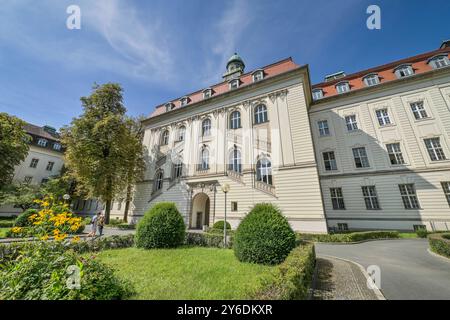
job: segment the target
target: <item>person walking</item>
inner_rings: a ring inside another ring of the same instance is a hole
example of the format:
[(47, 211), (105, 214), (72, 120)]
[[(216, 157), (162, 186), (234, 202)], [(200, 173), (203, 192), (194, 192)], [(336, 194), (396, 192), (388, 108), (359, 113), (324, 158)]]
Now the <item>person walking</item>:
[(101, 212), (99, 212), (92, 218), (91, 223), (92, 227), (91, 231), (88, 236), (93, 237), (96, 235), (97, 227), (99, 218), (101, 214)]
[(102, 214), (100, 214), (98, 218), (97, 225), (98, 225), (99, 235), (102, 236), (103, 232), (103, 230), (105, 222), (105, 216)]

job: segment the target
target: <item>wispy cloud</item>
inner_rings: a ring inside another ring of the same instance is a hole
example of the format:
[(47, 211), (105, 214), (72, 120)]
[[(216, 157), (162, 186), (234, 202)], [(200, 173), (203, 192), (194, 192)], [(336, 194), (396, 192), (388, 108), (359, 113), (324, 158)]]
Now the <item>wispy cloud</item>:
[(229, 2), (222, 15), (212, 27), (208, 34), (205, 35), (207, 39), (207, 46), (212, 49), (206, 60), (207, 62), (202, 81), (204, 83), (209, 83), (214, 82), (219, 74), (224, 72), (224, 66), (229, 58), (238, 48), (239, 41), (247, 28), (251, 23), (253, 17), (252, 12), (249, 7), (249, 3), (244, 1), (234, 0)]

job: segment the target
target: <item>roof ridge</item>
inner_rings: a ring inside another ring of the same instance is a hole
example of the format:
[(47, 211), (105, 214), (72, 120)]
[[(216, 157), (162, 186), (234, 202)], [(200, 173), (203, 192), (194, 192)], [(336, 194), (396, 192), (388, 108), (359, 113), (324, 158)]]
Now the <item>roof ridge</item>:
[(415, 62), (421, 60), (426, 57), (434, 55), (441, 52), (450, 52), (450, 48), (443, 48), (441, 49), (437, 49), (405, 58), (397, 60), (387, 63), (366, 69), (361, 70), (347, 75), (341, 78), (329, 81), (323, 81), (312, 85), (312, 88), (318, 88), (324, 85), (328, 86), (339, 82), (349, 80), (360, 76), (364, 74), (369, 74), (374, 72), (377, 70), (382, 70), (387, 69), (396, 65), (404, 64), (410, 62)]
[[(174, 103), (172, 102), (177, 101), (185, 97), (188, 97), (193, 95), (199, 93), (203, 92), (206, 89), (213, 89), (213, 88), (228, 82), (230, 81), (222, 81), (215, 84), (206, 87), (181, 96), (177, 98), (173, 99), (170, 100), (164, 103), (159, 104), (154, 108), (156, 109), (164, 106), (169, 103)], [(239, 77), (239, 79), (245, 76), (251, 75), (254, 71), (259, 70), (264, 70), (264, 69), (278, 65), (288, 61), (292, 61), (294, 63), (298, 66), (300, 66), (294, 62), (291, 56), (288, 57), (283, 59), (267, 65), (257, 68), (243, 74)]]

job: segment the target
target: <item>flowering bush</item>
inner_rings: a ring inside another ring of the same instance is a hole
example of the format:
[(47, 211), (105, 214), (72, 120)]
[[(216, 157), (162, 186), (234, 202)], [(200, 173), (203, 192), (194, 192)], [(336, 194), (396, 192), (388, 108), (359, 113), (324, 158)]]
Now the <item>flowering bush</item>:
[[(18, 226), (11, 229), (12, 234), (16, 236), (29, 236), (36, 237), (44, 241), (52, 238), (57, 241), (62, 241), (66, 239), (69, 234), (73, 234), (80, 233), (85, 228), (81, 217), (76, 217), (70, 210), (67, 204), (54, 201), (54, 197), (50, 197), (46, 197), (42, 200), (37, 199), (33, 201), (41, 208), (35, 213), (31, 214), (28, 218), (28, 225), (26, 228)], [(80, 237), (74, 237), (72, 241), (78, 241)]]

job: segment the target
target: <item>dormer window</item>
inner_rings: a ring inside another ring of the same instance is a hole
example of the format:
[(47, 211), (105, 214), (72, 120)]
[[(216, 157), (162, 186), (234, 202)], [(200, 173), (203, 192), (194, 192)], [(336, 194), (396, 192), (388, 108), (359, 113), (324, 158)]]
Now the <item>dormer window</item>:
[(180, 103), (182, 107), (187, 105), (189, 103), (189, 99), (188, 97), (184, 97), (180, 99)]
[(264, 72), (261, 70), (255, 70), (257, 71), (253, 72), (253, 82), (257, 82), (261, 80), (263, 80), (264, 76)]
[(209, 89), (205, 89), (203, 92), (203, 98), (206, 99), (210, 98), (212, 95), (212, 89), (208, 88)]
[(48, 142), (46, 139), (40, 138), (37, 143), (38, 145), (42, 147), (46, 147)]
[(173, 103), (167, 103), (165, 106), (166, 112), (173, 110), (175, 106)]
[(338, 94), (341, 94), (350, 91), (350, 86), (348, 82), (341, 82), (335, 85), (336, 89), (336, 90)]
[(231, 90), (236, 89), (238, 88), (240, 84), (240, 80), (238, 79), (233, 79), (235, 80), (231, 80), (229, 83), (230, 88)]
[(318, 100), (323, 98), (323, 90), (321, 89), (314, 89), (312, 92), (313, 100)]
[(413, 69), (411, 65), (402, 65), (393, 70), (394, 71), (398, 79), (406, 77), (413, 75), (414, 73)]
[(428, 63), (435, 69), (437, 69), (449, 66), (450, 64), (450, 62), (447, 56), (448, 55), (440, 55), (431, 58)]
[(379, 76), (376, 74), (369, 74), (363, 78), (363, 80), (366, 86), (372, 86), (376, 85), (380, 83)]

